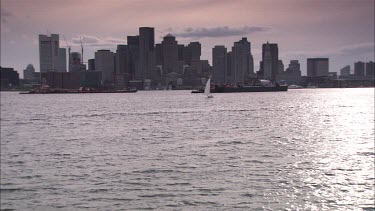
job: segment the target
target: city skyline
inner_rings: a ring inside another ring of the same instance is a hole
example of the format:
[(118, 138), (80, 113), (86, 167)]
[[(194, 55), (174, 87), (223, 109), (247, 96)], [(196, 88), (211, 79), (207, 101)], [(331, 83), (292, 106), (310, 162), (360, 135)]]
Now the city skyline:
[[(298, 2), (294, 0), (257, 2), (253, 1), (237, 1), (231, 2), (206, 0), (200, 3), (193, 1), (162, 1), (171, 8), (169, 12), (159, 5), (153, 6), (152, 2), (140, 1), (95, 1), (74, 3), (70, 1), (46, 1), (38, 0), (39, 4), (30, 4), (31, 1), (1, 1), (1, 66), (7, 66), (14, 67), (20, 74), (30, 62), (39, 72), (38, 35), (48, 32), (60, 34), (60, 47), (66, 48), (62, 35), (67, 38), (68, 43), (72, 45), (72, 51), (80, 52), (80, 45), (79, 36), (83, 39), (85, 51), (84, 61), (94, 58), (94, 52), (100, 49), (107, 49), (115, 52), (118, 44), (126, 44), (126, 37), (137, 34), (138, 27), (146, 26), (155, 27), (155, 43), (160, 43), (166, 34), (171, 33), (182, 45), (197, 41), (202, 44), (202, 59), (209, 60), (212, 66), (212, 48), (216, 45), (224, 45), (227, 49), (231, 48), (234, 42), (239, 40), (243, 37), (247, 37), (252, 46), (252, 53), (254, 57), (254, 71), (258, 71), (261, 58), (262, 45), (268, 41), (272, 43), (277, 43), (279, 48), (279, 57), (286, 65), (291, 60), (300, 60), (302, 74), (306, 76), (306, 59), (316, 57), (330, 57), (330, 71), (338, 71), (346, 65), (351, 65), (351, 70), (355, 61), (367, 62), (374, 59), (374, 21), (373, 1), (362, 0), (354, 2), (350, 1), (312, 1)], [(90, 10), (95, 8), (96, 14), (77, 13), (81, 11)], [(71, 16), (63, 16), (62, 11), (74, 11)], [(238, 15), (218, 15), (221, 13), (230, 14), (236, 10)], [(119, 12), (120, 8), (127, 12), (126, 19), (123, 19), (126, 12)], [(265, 16), (264, 13), (270, 13), (272, 17)], [(143, 11), (137, 14), (132, 10)], [(70, 23), (75, 20), (75, 24)]]

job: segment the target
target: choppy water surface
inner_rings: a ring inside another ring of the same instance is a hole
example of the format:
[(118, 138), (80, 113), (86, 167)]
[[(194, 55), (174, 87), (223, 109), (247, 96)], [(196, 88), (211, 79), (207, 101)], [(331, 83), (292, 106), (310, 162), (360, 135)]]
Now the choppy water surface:
[(5, 92), (1, 92), (1, 208), (20, 210), (78, 210), (82, 209), (115, 210), (149, 209), (164, 210), (194, 210), (309, 209), (315, 210), (332, 209), (374, 209), (374, 89), (312, 89), (308, 90), (292, 90), (282, 93), (250, 93), (216, 94), (213, 99), (206, 99), (200, 94), (192, 94), (188, 91), (158, 91), (140, 92), (133, 94), (27, 95)]

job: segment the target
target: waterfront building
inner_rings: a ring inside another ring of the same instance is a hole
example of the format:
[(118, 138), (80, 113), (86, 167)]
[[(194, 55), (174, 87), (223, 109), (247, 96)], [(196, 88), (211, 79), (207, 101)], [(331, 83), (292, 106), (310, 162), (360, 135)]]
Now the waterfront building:
[(277, 80), (285, 83), (290, 85), (293, 84), (300, 84), (302, 80), (300, 66), (300, 64), (298, 60), (291, 60), (287, 69), (277, 75)]
[(375, 70), (374, 62), (372, 61), (370, 61), (366, 63), (366, 77), (372, 77), (373, 79)]
[[(260, 76), (271, 80), (275, 79), (277, 75), (279, 72), (279, 65), (278, 48), (278, 44), (273, 43), (269, 43), (267, 40), (267, 43), (263, 44), (262, 47), (262, 61), (260, 64)], [(264, 65), (266, 65), (267, 69), (266, 71)], [(267, 63), (265, 63), (265, 60), (267, 60)]]
[(212, 50), (212, 62), (213, 74), (212, 81), (215, 83), (225, 83), (226, 79), (227, 69), (227, 49), (225, 46), (219, 45), (217, 46), (215, 46)]
[(109, 50), (97, 50), (99, 51), (95, 52), (95, 67), (96, 71), (98, 71), (102, 72), (102, 76), (103, 84), (105, 84), (109, 85), (114, 83), (115, 63), (115, 54)]
[(51, 34), (51, 36), (44, 35), (40, 34), (39, 37), (39, 56), (40, 68), (40, 72), (46, 72), (51, 71), (66, 72), (66, 49), (60, 48), (59, 47), (59, 35), (57, 34)]
[(354, 65), (354, 75), (358, 76), (360, 77), (365, 76), (365, 63), (361, 61), (357, 61), (359, 62), (355, 62)]
[(51, 88), (68, 89), (79, 89), (80, 87), (91, 88), (96, 88), (101, 86), (102, 77), (102, 73), (98, 71), (78, 71), (76, 72), (46, 72), (41, 74), (41, 76), (46, 84)]
[(33, 80), (34, 78), (35, 69), (33, 65), (32, 64), (28, 64), (25, 70), (23, 70), (23, 74), (24, 76), (23, 78), (27, 80)]
[(357, 61), (359, 62), (355, 62), (354, 65), (354, 75), (358, 77), (363, 77), (365, 74), (365, 63), (361, 61)]
[(307, 61), (307, 76), (313, 77), (322, 76), (328, 76), (329, 74), (329, 59), (327, 58), (308, 58)]
[(12, 68), (8, 68), (2, 67), (0, 65), (0, 78), (1, 88), (7, 88), (11, 86), (18, 86), (19, 84), (19, 73)]
[(340, 70), (340, 76), (349, 76), (350, 74), (350, 65), (348, 65), (346, 66), (341, 69)]
[(135, 75), (135, 79), (140, 80), (149, 79), (150, 75), (150, 72), (153, 68), (155, 64), (154, 63), (154, 52), (153, 54), (155, 43), (155, 38), (154, 28), (150, 27), (140, 27), (139, 30), (139, 68)]

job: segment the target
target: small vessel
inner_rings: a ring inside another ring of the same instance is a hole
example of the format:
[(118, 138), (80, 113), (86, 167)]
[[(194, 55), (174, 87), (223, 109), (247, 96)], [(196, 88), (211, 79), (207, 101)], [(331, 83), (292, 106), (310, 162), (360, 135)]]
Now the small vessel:
[(209, 78), (206, 83), (204, 93), (205, 96), (206, 94), (207, 98), (213, 98), (213, 95), (210, 94), (210, 86), (211, 82), (210, 84), (210, 78)]
[(191, 93), (204, 93), (204, 90), (203, 89), (200, 89), (196, 90), (192, 90)]
[(294, 85), (293, 83), (293, 85), (289, 85), (288, 88), (289, 89), (302, 89), (303, 87), (298, 85)]

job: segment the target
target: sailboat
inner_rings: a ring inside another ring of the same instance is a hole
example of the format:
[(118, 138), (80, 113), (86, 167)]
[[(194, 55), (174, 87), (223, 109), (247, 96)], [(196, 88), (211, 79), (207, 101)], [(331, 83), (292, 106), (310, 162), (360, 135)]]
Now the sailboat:
[(210, 94), (210, 78), (209, 78), (206, 83), (204, 93), (205, 96), (206, 94), (207, 98), (213, 98), (213, 95)]

